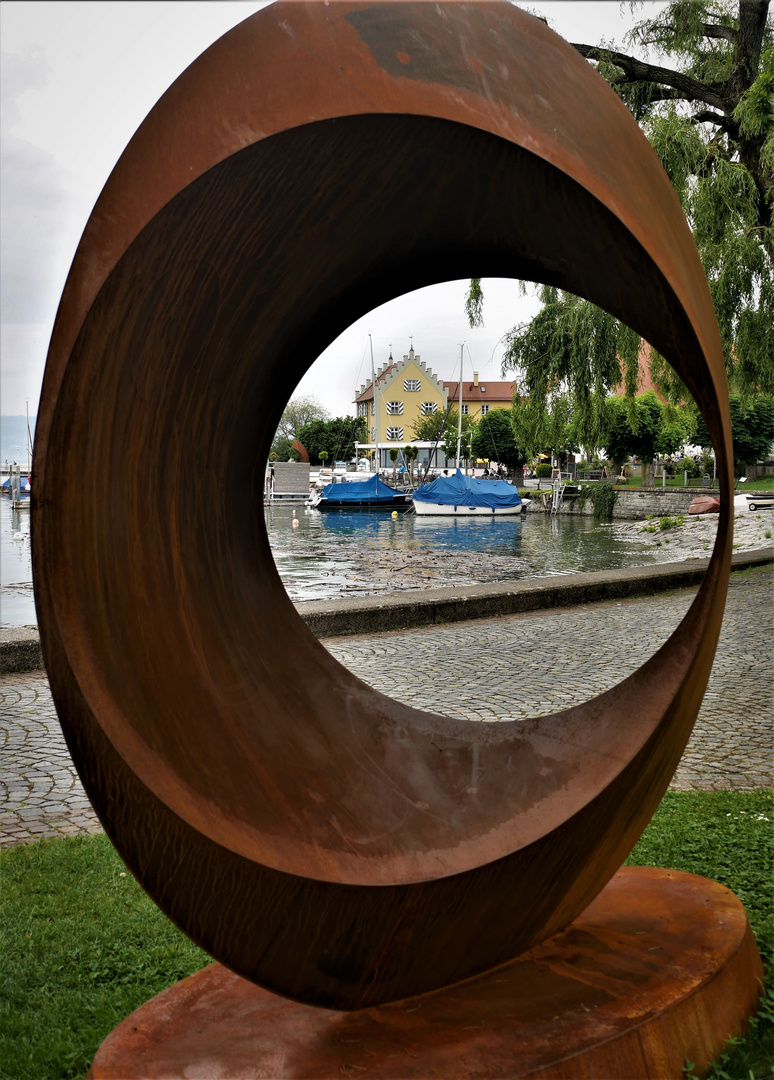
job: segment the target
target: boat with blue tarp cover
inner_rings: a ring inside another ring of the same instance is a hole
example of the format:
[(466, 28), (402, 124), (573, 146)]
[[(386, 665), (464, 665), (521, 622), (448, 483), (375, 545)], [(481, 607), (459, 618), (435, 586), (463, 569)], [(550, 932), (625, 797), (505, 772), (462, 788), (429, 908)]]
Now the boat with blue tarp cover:
[(320, 510), (374, 510), (383, 509), (392, 510), (408, 506), (411, 500), (411, 493), (397, 491), (387, 485), (375, 475), (366, 480), (327, 484), (322, 490), (311, 495), (307, 504), (310, 508)]
[(521, 499), (516, 488), (506, 481), (481, 479), (466, 476), (458, 468), (454, 475), (437, 479), (419, 488), (414, 492), (413, 501), (415, 512), (420, 515), (476, 516), (501, 516), (518, 514), (531, 500)]

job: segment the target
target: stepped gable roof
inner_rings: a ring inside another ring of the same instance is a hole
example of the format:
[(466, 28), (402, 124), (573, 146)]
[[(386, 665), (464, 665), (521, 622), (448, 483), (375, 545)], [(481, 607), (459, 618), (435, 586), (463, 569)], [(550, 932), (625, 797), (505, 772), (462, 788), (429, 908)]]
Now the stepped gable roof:
[[(510, 403), (513, 399), (515, 391), (515, 382), (494, 382), (483, 380), (476, 385), (472, 382), (464, 381), (462, 397), (464, 403), (479, 402), (483, 403), (495, 401), (500, 402), (506, 401)], [(449, 395), (457, 401), (459, 394), (459, 382), (454, 380), (448, 380), (443, 383)]]
[[(394, 369), (399, 365), (393, 362), (385, 364), (382, 368), (377, 370), (375, 380), (378, 385), (382, 386), (385, 380)], [(372, 400), (374, 395), (373, 383), (369, 382), (370, 383), (361, 385), (361, 390), (354, 400), (356, 403)]]
[[(412, 346), (408, 355), (404, 355), (401, 361), (395, 362), (391, 355), (389, 362), (376, 372), (375, 380), (381, 392), (385, 390), (398, 379), (402, 378), (405, 371), (411, 364), (415, 364), (426, 377), (436, 388), (441, 395), (445, 395), (447, 384), (443, 383), (421, 359), (419, 354), (415, 354)], [(364, 402), (372, 400), (374, 395), (373, 384), (370, 382), (361, 386), (360, 392), (355, 399), (355, 403)]]

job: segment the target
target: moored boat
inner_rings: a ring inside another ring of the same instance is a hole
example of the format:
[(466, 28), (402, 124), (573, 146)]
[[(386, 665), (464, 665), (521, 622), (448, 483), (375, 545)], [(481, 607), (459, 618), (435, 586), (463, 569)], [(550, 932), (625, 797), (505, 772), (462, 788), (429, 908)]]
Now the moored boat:
[(708, 495), (702, 495), (692, 500), (688, 508), (688, 515), (695, 515), (720, 512), (720, 499), (716, 497)]
[(754, 493), (746, 494), (746, 499), (749, 510), (754, 511), (760, 509), (774, 508), (774, 493)]
[(522, 500), (516, 488), (504, 480), (485, 480), (466, 476), (458, 469), (453, 476), (443, 477), (421, 487), (414, 492), (414, 509), (418, 515), (468, 516), (482, 516), (489, 517), (519, 514), (531, 500)]
[(321, 491), (312, 493), (307, 503), (308, 507), (319, 510), (395, 510), (409, 506), (411, 499), (410, 493), (396, 491), (381, 481), (377, 475), (365, 480), (327, 484)]

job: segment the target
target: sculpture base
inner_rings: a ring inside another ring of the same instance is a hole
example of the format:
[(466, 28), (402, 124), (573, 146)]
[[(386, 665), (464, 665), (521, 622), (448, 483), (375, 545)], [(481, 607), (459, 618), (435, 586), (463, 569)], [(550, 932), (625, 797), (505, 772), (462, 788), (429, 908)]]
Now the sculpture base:
[(756, 1006), (762, 978), (761, 960), (741, 902), (730, 891), (714, 882), (681, 872), (646, 868), (623, 868), (569, 929), (504, 966), (462, 984), (395, 1004), (348, 1013), (328, 1011), (292, 1002), (257, 987), (217, 964), (191, 975), (145, 1004), (114, 1029), (99, 1049), (88, 1075), (93, 1080), (304, 1078), (451, 1078), (628, 1078), (679, 1077), (687, 1058), (701, 1071), (732, 1035), (740, 1033)]

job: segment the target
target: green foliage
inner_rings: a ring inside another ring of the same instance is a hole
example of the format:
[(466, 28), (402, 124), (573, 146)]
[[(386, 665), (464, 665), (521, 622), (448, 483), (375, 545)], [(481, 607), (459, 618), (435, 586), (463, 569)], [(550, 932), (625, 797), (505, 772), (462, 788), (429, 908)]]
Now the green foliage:
[(686, 471), (689, 478), (696, 478), (702, 474), (701, 468), (691, 457), (685, 457), (673, 465), (673, 471), (678, 477), (682, 474), (684, 480)]
[[(440, 411), (428, 415), (419, 417), (412, 427), (412, 435), (420, 441), (436, 442), (444, 432), (450, 430), (452, 421), (451, 417)], [(456, 433), (456, 416), (453, 427)]]
[(681, 515), (674, 516), (664, 515), (659, 520), (659, 530), (665, 531), (684, 525), (684, 517)]
[(602, 481), (579, 485), (579, 490), (577, 502), (581, 509), (587, 500), (591, 501), (595, 518), (608, 520), (612, 517), (612, 513), (619, 494), (610, 483)]
[[(732, 429), (732, 440), (734, 460), (743, 463), (754, 463), (769, 456), (774, 440), (774, 397), (759, 395), (752, 403), (748, 403), (743, 396), (733, 392), (730, 396), (730, 406)], [(706, 448), (712, 448), (710, 436), (702, 417), (696, 408), (695, 414), (696, 430), (693, 439), (697, 445)]]
[(475, 278), (471, 280), (466, 298), (466, 313), (471, 327), (478, 327), (483, 325), (483, 309), (484, 295), (481, 286), (481, 278)]
[(536, 467), (535, 473), (538, 479), (551, 478), (553, 470), (550, 464), (541, 462)]
[(42, 841), (2, 853), (2, 920), (4, 936), (3, 963), (0, 972), (0, 1076), (15, 1080), (55, 1080), (85, 1076), (97, 1047), (117, 1023), (152, 996), (211, 961), (210, 957), (190, 942), (156, 907), (125, 867), (106, 836), (101, 835), (62, 841)]
[[(594, 64), (634, 114), (657, 153), (682, 203), (704, 266), (717, 315), (730, 385), (749, 401), (756, 393), (774, 394), (774, 236), (772, 221), (774, 198), (774, 36), (764, 0), (673, 0), (654, 17), (640, 22), (630, 34), (630, 41), (672, 57), (673, 68), (652, 65), (608, 45), (576, 44), (576, 48)], [(546, 408), (546, 395), (567, 390), (578, 409), (577, 436), (581, 445), (600, 447), (605, 398), (621, 386), (630, 401), (637, 393), (637, 362), (641, 344), (639, 336), (590, 303), (550, 286), (539, 287), (542, 310), (530, 324), (514, 328), (507, 340), (502, 372), (514, 371), (521, 393), (535, 399), (535, 409)], [(664, 397), (674, 404), (688, 400), (686, 388), (662, 356), (649, 348), (651, 376)], [(471, 326), (482, 322), (483, 293), (476, 279), (467, 298)]]
[(774, 819), (774, 796), (769, 790), (751, 792), (667, 793), (651, 823), (626, 862), (631, 865), (648, 865), (681, 869), (717, 881), (734, 892), (745, 906), (764, 964), (766, 987), (755, 1017), (751, 1018), (746, 1036), (730, 1039), (724, 1051), (706, 1074), (709, 1080), (763, 1080), (771, 1075), (771, 1064), (774, 1057), (774, 892), (770, 887), (774, 872), (774, 851), (772, 823)]
[(618, 465), (633, 456), (645, 462), (653, 461), (658, 454), (672, 454), (681, 447), (692, 434), (695, 422), (693, 410), (663, 405), (652, 390), (628, 403), (622, 398), (609, 398), (606, 403), (605, 420), (602, 437), (608, 457)]
[(275, 439), (269, 456), (271, 460), (285, 461), (292, 460), (295, 452), (292, 449), (292, 439), (277, 436)]
[(291, 400), (286, 407), (281, 418), (271, 449), (277, 454), (277, 460), (283, 461), (292, 460), (290, 449), (293, 441), (299, 438), (302, 427), (316, 420), (326, 420), (330, 417), (326, 409), (314, 398), (308, 395), (302, 395)]
[(544, 307), (531, 322), (515, 328), (506, 335), (502, 371), (516, 370), (520, 397), (527, 400), (526, 408), (532, 412), (531, 429), (538, 428), (540, 413), (553, 415), (557, 398), (566, 397), (576, 414), (573, 419), (574, 442), (596, 447), (601, 444), (605, 397), (622, 382), (622, 362), (627, 388), (636, 391), (638, 336), (603, 310), (568, 293), (563, 293), (551, 286), (542, 286), (539, 294)]
[(579, 448), (578, 441), (578, 415), (569, 394), (551, 394), (544, 403), (532, 398), (518, 399), (514, 402), (511, 417), (517, 443), (528, 461), (541, 453), (555, 454), (563, 465), (566, 461), (568, 454), (576, 452)]
[(366, 418), (338, 417), (330, 420), (316, 419), (302, 426), (297, 436), (308, 452), (311, 464), (321, 463), (321, 454), (325, 453), (329, 456), (324, 460), (351, 460), (355, 455), (355, 442), (365, 442), (366, 430)]
[(499, 462), (509, 468), (521, 468), (527, 459), (522, 448), (517, 444), (515, 431), (512, 419), (512, 410), (500, 409), (491, 409), (479, 422), (472, 438), (472, 452), (477, 458)]
[[(463, 460), (470, 461), (474, 453), (473, 442), (477, 432), (479, 423), (472, 417), (468, 415), (463, 415), (461, 424), (460, 455)], [(443, 434), (441, 442), (443, 451), (447, 459), (456, 458), (458, 431), (458, 418), (456, 413), (452, 413)]]

